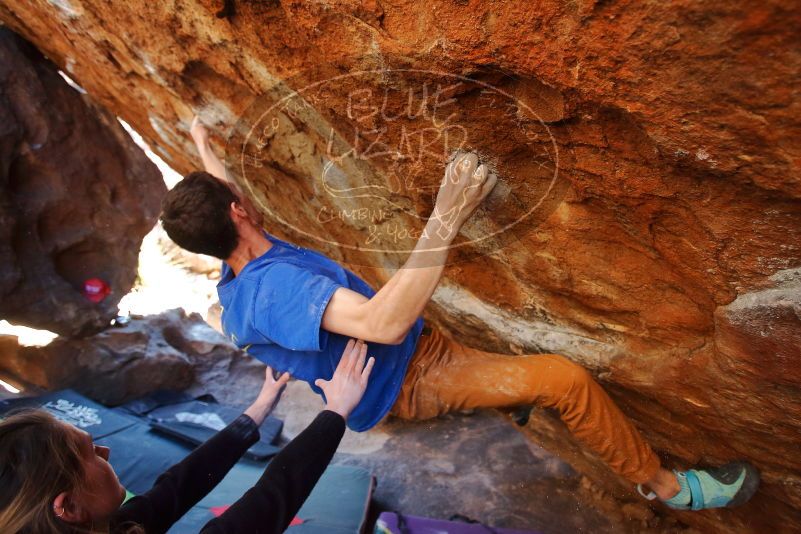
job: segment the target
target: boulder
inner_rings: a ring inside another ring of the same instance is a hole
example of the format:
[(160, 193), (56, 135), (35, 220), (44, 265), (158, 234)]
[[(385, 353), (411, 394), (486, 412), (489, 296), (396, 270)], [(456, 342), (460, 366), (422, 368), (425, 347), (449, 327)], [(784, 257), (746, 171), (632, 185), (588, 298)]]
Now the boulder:
[[(33, 41), (97, 100), (131, 124), (176, 169), (185, 173), (201, 165), (187, 132), (194, 113), (200, 113), (220, 139), (231, 133), (226, 155), (233, 175), (264, 212), (267, 230), (345, 261), (375, 286), (384, 282), (406, 254), (431, 206), (448, 150), (460, 147), (477, 149), (499, 172), (500, 186), (464, 233), (427, 315), (467, 343), (504, 352), (561, 352), (585, 364), (600, 378), (669, 464), (717, 463), (736, 458), (751, 460), (763, 471), (764, 485), (752, 502), (738, 510), (677, 515), (682, 521), (715, 532), (770, 532), (801, 523), (798, 444), (801, 427), (794, 409), (801, 399), (799, 376), (788, 367), (795, 350), (774, 344), (796, 330), (790, 305), (748, 304), (750, 296), (782, 283), (782, 293), (797, 295), (797, 288), (771, 278), (801, 265), (801, 147), (799, 11), (785, 2), (713, 3), (692, 0), (656, 3), (545, 0), (537, 3), (434, 0), (427, 2), (334, 1), (225, 2), (232, 10), (215, 0), (176, 5), (138, 1), (111, 4), (94, 0), (0, 4), (0, 19)], [(572, 448), (556, 431), (551, 446)], [(609, 471), (586, 469), (599, 484)]]
[(235, 404), (249, 404), (260, 389), (264, 379), (264, 366), (240, 351), (223, 336), (207, 325), (198, 314), (187, 315), (180, 308), (159, 314), (133, 318), (125, 327), (113, 327), (92, 336), (76, 339), (58, 338), (46, 346), (20, 347), (13, 351), (9, 350), (0, 361), (0, 369), (33, 385), (48, 390), (71, 388), (103, 404), (118, 405), (160, 389), (188, 390), (192, 394), (212, 393), (219, 401)]
[[(109, 112), (99, 108), (60, 76), (58, 68), (28, 43), (3, 26), (0, 33), (0, 217), (0, 317), (10, 321), (71, 336), (82, 335), (104, 328), (117, 313), (117, 302), (131, 289), (136, 276), (139, 246), (156, 219), (160, 200), (165, 190), (160, 173)], [(96, 304), (81, 293), (86, 279), (99, 278), (110, 288), (110, 294)]]

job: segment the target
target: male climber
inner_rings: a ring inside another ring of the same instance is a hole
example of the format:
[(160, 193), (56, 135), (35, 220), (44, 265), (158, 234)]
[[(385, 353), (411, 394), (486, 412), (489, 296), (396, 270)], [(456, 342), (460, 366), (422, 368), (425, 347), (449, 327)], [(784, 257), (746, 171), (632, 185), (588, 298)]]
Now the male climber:
[(180, 246), (192, 252), (216, 256), (224, 261), (218, 289), (224, 333), (251, 355), (274, 368), (307, 382), (318, 395), (321, 381), (330, 379), (350, 337), (369, 342), (375, 365), (365, 395), (347, 421), (353, 431), (368, 430), (389, 414), (406, 419), (425, 419), (454, 411), (532, 404), (557, 410), (572, 433), (649, 499), (658, 498), (671, 508), (696, 510), (740, 505), (749, 499), (757, 489), (760, 476), (748, 463), (736, 462), (715, 469), (672, 471), (662, 468), (659, 459), (632, 424), (584, 368), (557, 354), (516, 356), (488, 353), (462, 345), (425, 326), (420, 317), (441, 277), (451, 243), (461, 227), (494, 186), (496, 179), (473, 153), (458, 153), (448, 165), (426, 230), (402, 268), (377, 292), (354, 274), (317, 252), (286, 243), (262, 231), (259, 213), (226, 175), (225, 167), (210, 148), (207, 129), (195, 118), (191, 130), (206, 170), (189, 174), (164, 197), (161, 220), (168, 235)]

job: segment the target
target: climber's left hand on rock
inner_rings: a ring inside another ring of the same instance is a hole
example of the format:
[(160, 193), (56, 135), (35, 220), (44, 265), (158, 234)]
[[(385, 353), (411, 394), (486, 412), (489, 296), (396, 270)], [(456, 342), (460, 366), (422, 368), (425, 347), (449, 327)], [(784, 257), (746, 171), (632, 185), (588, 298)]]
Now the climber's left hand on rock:
[(190, 133), (194, 141), (198, 148), (209, 146), (209, 133), (207, 128), (200, 120), (199, 116), (195, 114), (190, 129)]

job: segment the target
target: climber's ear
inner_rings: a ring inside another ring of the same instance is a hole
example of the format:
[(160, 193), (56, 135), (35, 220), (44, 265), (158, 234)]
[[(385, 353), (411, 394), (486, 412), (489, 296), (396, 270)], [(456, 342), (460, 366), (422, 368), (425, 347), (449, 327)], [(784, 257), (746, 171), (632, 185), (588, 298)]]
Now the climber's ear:
[(241, 203), (237, 201), (233, 201), (230, 205), (230, 214), (232, 219), (235, 223), (240, 222), (249, 217), (247, 212), (245, 208)]

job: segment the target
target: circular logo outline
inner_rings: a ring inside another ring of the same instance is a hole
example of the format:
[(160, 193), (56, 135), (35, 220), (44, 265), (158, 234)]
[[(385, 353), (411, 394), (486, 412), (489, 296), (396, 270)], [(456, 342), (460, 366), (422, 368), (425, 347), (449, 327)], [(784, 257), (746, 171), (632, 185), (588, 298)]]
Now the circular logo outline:
[[(426, 74), (457, 79), (461, 81), (481, 86), (505, 97), (521, 106), (537, 120), (547, 133), (554, 152), (554, 172), (546, 190), (535, 204), (521, 216), (497, 230), (481, 237), (425, 250), (429, 252), (456, 249), (464, 246), (473, 245), (503, 234), (515, 227), (534, 213), (554, 189), (559, 176), (559, 149), (551, 130), (542, 118), (527, 104), (509, 93), (486, 82), (458, 74), (422, 69), (390, 69), (355, 70), (354, 71), (311, 83), (300, 89), (290, 89), (290, 93), (282, 97), (259, 115), (244, 137), (238, 159), (242, 179), (242, 185), (252, 197), (254, 190), (249, 180), (245, 179), (247, 175), (245, 168), (247, 158), (245, 152), (249, 140), (255, 135), (254, 131), (267, 115), (276, 109), (283, 109), (285, 102), (300, 97), (304, 103), (303, 93), (313, 88), (343, 79), (367, 75), (380, 75), (385, 76), (389, 73), (406, 73)], [(283, 218), (280, 214), (266, 205), (260, 205), (273, 219), (296, 232), (318, 242), (360, 252), (399, 254), (414, 252), (414, 247), (409, 249), (394, 249), (370, 248), (338, 242), (297, 227)], [(335, 163), (329, 160), (325, 165), (323, 172)], [(260, 99), (257, 97), (249, 107), (249, 110)]]

